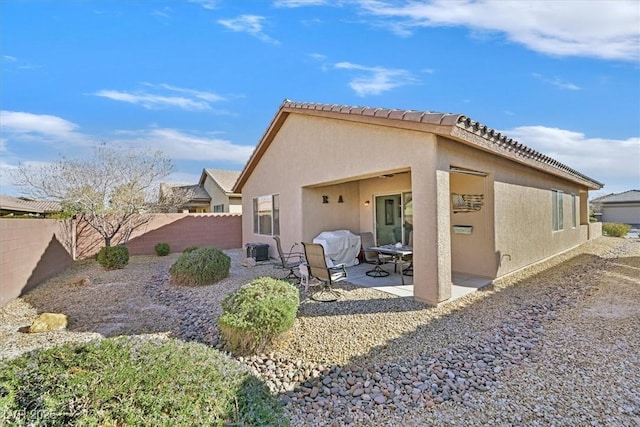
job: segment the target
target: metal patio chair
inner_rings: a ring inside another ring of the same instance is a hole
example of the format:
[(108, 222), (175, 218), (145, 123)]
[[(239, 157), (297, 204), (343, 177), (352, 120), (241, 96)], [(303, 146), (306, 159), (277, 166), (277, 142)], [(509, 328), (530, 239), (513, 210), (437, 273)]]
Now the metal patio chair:
[(281, 241), (279, 236), (272, 236), (276, 242), (276, 246), (279, 257), (281, 262), (278, 266), (285, 270), (289, 270), (287, 276), (283, 279), (288, 280), (296, 280), (300, 279), (299, 275), (296, 273), (299, 269), (300, 264), (305, 261), (303, 253), (294, 251), (294, 250), (298, 243), (294, 243), (289, 252), (284, 252), (282, 249)]
[(320, 244), (302, 242), (311, 278), (315, 278), (321, 282), (321, 286), (319, 286), (319, 290), (312, 294), (311, 298), (317, 301), (327, 302), (336, 301), (340, 294), (332, 287), (334, 283), (347, 279), (347, 273), (345, 264), (341, 264), (330, 267), (327, 264), (327, 260), (325, 256), (324, 247)]

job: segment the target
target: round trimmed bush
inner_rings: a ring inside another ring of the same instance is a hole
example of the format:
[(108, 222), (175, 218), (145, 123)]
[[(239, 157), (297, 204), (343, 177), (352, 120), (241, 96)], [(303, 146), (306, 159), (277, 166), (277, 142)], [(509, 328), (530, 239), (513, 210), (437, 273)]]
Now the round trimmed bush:
[(129, 252), (127, 247), (122, 245), (116, 246), (105, 246), (99, 251), (96, 258), (99, 264), (106, 269), (120, 269), (125, 267), (129, 261)]
[(157, 255), (160, 256), (167, 256), (170, 252), (170, 247), (168, 243), (157, 243), (154, 248)]
[(628, 224), (616, 223), (603, 223), (602, 228), (604, 234), (608, 236), (615, 237), (622, 237), (626, 235), (630, 231), (632, 227)]
[(188, 253), (198, 249), (198, 247), (196, 246), (188, 246), (190, 247), (186, 247), (183, 251), (183, 253)]
[(7, 425), (96, 426), (148, 425), (153, 426), (187, 425), (229, 426), (288, 425), (281, 406), (260, 380), (250, 374), (247, 368), (224, 354), (202, 344), (160, 339), (148, 340), (120, 337), (82, 344), (67, 345), (33, 352), (3, 363), (0, 372), (0, 413)]
[(179, 285), (196, 286), (209, 285), (229, 276), (230, 258), (219, 249), (212, 247), (204, 247), (182, 254), (174, 263), (170, 269), (170, 273), (172, 282)]
[(222, 336), (229, 349), (236, 354), (260, 353), (273, 343), (278, 337), (290, 329), (294, 324), (299, 305), (299, 294), (297, 288), (289, 282), (269, 277), (260, 277), (241, 287), (238, 291), (226, 296), (222, 302), (223, 314), (218, 320)]

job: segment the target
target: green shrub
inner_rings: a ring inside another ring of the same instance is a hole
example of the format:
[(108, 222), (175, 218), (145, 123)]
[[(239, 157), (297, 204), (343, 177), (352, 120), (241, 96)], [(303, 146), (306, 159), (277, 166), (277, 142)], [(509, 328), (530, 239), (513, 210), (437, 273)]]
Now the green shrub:
[(222, 302), (223, 314), (218, 320), (223, 339), (231, 351), (238, 354), (261, 353), (281, 335), (293, 326), (300, 301), (297, 288), (289, 282), (268, 277), (260, 277), (241, 287), (236, 293), (228, 294)]
[(101, 248), (96, 257), (99, 264), (106, 269), (119, 269), (123, 268), (128, 264), (129, 260), (129, 252), (127, 247), (120, 245), (116, 246), (108, 246)]
[(197, 425), (220, 426), (288, 425), (281, 406), (262, 382), (248, 372), (247, 368), (219, 351), (198, 343), (187, 343), (176, 340), (143, 340), (119, 337), (90, 343), (61, 346), (46, 350), (40, 350), (0, 364), (0, 418), (7, 425), (87, 426), (142, 426)]
[(154, 248), (157, 255), (160, 256), (165, 256), (169, 254), (170, 252), (170, 247), (168, 243), (157, 243)]
[(603, 223), (602, 228), (604, 234), (608, 236), (617, 237), (623, 237), (631, 230), (631, 226), (627, 224), (615, 223)]
[(183, 251), (183, 253), (188, 253), (198, 249), (198, 247), (196, 246), (188, 246), (190, 247), (186, 247)]
[(225, 254), (219, 249), (212, 247), (206, 247), (197, 249), (187, 253), (183, 253), (170, 268), (170, 272), (173, 283), (181, 285), (195, 286), (208, 285), (212, 284), (224, 278), (228, 277), (230, 266), (230, 257)]

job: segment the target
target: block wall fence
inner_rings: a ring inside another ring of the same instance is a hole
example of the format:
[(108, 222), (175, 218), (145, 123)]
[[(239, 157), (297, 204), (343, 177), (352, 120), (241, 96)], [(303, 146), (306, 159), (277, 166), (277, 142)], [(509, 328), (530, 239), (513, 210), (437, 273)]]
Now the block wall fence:
[[(0, 307), (33, 288), (47, 278), (63, 270), (77, 259), (92, 258), (105, 243), (98, 233), (81, 220), (23, 219), (10, 219), (0, 218)], [(181, 252), (188, 246), (214, 246), (220, 249), (242, 248), (241, 214), (180, 214), (154, 214), (149, 222), (135, 231), (126, 244), (131, 255), (155, 255), (154, 245), (162, 242), (170, 244), (171, 252)], [(121, 236), (117, 236), (112, 245), (120, 243)]]

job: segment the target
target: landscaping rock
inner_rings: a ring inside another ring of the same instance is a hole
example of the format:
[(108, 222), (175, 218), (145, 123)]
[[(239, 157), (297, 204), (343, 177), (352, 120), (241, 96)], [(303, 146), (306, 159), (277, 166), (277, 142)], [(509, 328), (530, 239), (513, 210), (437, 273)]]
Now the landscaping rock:
[(29, 328), (28, 333), (39, 333), (66, 329), (68, 324), (68, 318), (65, 314), (53, 313), (42, 313), (35, 319)]

